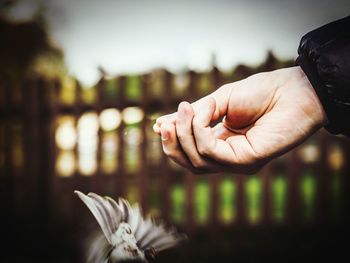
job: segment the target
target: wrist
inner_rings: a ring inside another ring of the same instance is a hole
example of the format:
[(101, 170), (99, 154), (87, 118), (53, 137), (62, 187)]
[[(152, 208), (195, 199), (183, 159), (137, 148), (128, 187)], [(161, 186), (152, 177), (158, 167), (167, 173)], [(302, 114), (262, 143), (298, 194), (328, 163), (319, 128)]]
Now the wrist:
[(296, 66), (295, 68), (300, 76), (303, 88), (307, 91), (308, 96), (310, 100), (310, 105), (309, 110), (313, 113), (311, 113), (317, 125), (322, 126), (324, 126), (328, 124), (328, 118), (326, 112), (320, 99), (309, 79), (304, 72), (300, 66)]

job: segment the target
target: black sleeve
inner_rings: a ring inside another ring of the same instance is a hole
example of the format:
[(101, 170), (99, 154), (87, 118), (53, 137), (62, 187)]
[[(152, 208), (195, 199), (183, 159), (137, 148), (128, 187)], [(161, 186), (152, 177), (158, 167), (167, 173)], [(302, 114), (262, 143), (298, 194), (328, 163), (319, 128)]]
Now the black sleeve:
[(307, 76), (314, 88), (323, 106), (328, 118), (329, 123), (325, 128), (330, 132), (334, 134), (342, 134), (350, 137), (350, 16), (333, 22), (312, 31), (303, 36), (300, 43), (298, 51), (299, 56), (295, 62), (300, 66)]

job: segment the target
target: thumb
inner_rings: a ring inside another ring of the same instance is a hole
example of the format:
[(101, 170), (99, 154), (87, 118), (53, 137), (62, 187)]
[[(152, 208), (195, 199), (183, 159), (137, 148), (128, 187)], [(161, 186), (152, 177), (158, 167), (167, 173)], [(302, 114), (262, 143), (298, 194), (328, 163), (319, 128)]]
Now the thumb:
[(197, 149), (201, 154), (208, 154), (208, 149), (212, 149), (215, 145), (216, 138), (215, 138), (210, 125), (211, 122), (215, 113), (216, 107), (216, 100), (212, 97), (208, 96), (203, 101), (205, 106), (201, 110), (197, 110), (194, 116), (192, 123), (193, 132), (196, 143)]
[(193, 119), (193, 125), (196, 126), (203, 128), (205, 127), (210, 128), (209, 126), (211, 122), (214, 118), (214, 116), (216, 108), (216, 102), (214, 98), (210, 96), (204, 98), (202, 102), (203, 102), (201, 108), (197, 107), (195, 110), (195, 115)]

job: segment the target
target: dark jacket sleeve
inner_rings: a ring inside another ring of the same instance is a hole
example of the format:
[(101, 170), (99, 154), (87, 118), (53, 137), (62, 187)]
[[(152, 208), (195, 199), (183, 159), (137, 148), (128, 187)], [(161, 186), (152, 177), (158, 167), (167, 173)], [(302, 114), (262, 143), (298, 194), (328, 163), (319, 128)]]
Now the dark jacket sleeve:
[(324, 127), (330, 132), (334, 134), (342, 134), (350, 137), (350, 16), (333, 22), (312, 31), (303, 36), (300, 43), (298, 51), (299, 56), (295, 62), (300, 66), (307, 76), (314, 88), (323, 106), (328, 118), (329, 123)]

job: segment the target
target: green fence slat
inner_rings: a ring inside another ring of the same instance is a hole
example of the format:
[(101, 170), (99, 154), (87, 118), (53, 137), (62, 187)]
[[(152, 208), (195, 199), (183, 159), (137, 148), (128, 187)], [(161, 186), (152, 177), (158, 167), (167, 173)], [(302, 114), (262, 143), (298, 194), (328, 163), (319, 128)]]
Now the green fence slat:
[(185, 189), (183, 185), (181, 184), (177, 184), (175, 185), (174, 185), (171, 191), (171, 199), (172, 205), (171, 216), (173, 221), (177, 223), (183, 223), (185, 219)]
[(245, 186), (247, 205), (246, 209), (247, 213), (247, 218), (250, 223), (254, 224), (258, 222), (261, 218), (262, 195), (262, 185), (260, 177), (256, 176), (252, 176), (246, 181)]
[(126, 92), (125, 90), (126, 99), (130, 101), (137, 101), (141, 100), (142, 95), (141, 88), (141, 81), (139, 76), (135, 75), (131, 75), (127, 77), (126, 86)]
[(194, 194), (194, 211), (195, 221), (199, 224), (204, 224), (208, 221), (210, 210), (210, 202), (211, 198), (210, 194), (210, 188), (209, 184), (207, 180), (200, 180), (200, 181), (196, 183)]
[(235, 182), (230, 178), (226, 178), (221, 181), (221, 182), (219, 186), (219, 217), (221, 221), (225, 223), (229, 223), (233, 221), (235, 217), (236, 213), (236, 202), (235, 204), (236, 198), (236, 190), (237, 190)]
[(303, 207), (303, 216), (308, 219), (312, 219), (314, 213), (316, 192), (317, 182), (315, 176), (309, 171), (302, 176), (300, 183), (300, 188), (301, 196)]
[(286, 177), (280, 175), (275, 177), (274, 178), (272, 182), (272, 215), (275, 221), (280, 222), (282, 222), (285, 218), (286, 214), (287, 198), (287, 193), (288, 185)]

